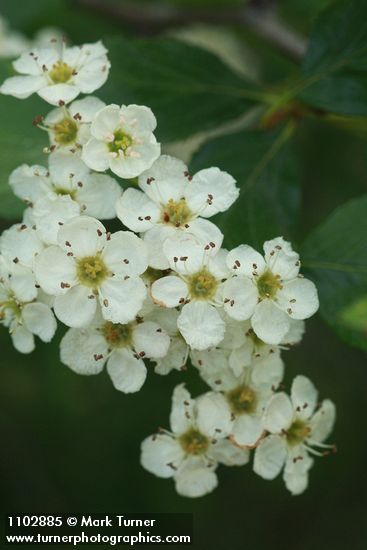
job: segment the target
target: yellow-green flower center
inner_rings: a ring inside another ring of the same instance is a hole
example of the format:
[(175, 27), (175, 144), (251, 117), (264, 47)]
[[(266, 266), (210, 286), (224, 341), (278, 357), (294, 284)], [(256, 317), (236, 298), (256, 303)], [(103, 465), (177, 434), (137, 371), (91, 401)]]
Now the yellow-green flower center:
[(77, 263), (77, 275), (80, 283), (85, 286), (95, 289), (99, 287), (108, 276), (109, 274), (108, 270), (100, 256), (96, 255), (82, 258)]
[(188, 223), (192, 218), (192, 212), (188, 207), (185, 199), (183, 198), (177, 201), (170, 199), (166, 205), (162, 207), (161, 220), (163, 223), (172, 225), (176, 227), (179, 227)]
[(73, 69), (69, 65), (62, 61), (57, 61), (52, 68), (48, 73), (48, 75), (54, 84), (67, 83), (71, 78), (73, 74)]
[(282, 287), (279, 275), (274, 275), (271, 271), (267, 270), (261, 275), (257, 281), (257, 285), (259, 294), (261, 298), (274, 298), (278, 290)]
[(118, 153), (121, 149), (124, 153), (133, 144), (133, 140), (131, 136), (123, 131), (122, 129), (119, 129), (114, 132), (114, 140), (108, 144), (109, 149), (111, 152)]
[(20, 319), (21, 317), (22, 309), (24, 304), (21, 304), (12, 293), (9, 293), (8, 298), (0, 303), (0, 321), (4, 320), (7, 312), (13, 318)]
[(59, 187), (55, 187), (54, 190), (57, 195), (64, 196), (70, 196), (71, 198), (71, 199), (75, 200), (76, 195), (76, 191), (74, 190), (70, 190), (63, 188)]
[(54, 138), (56, 142), (60, 145), (66, 145), (74, 143), (77, 137), (78, 131), (78, 127), (77, 123), (73, 119), (69, 117), (65, 117), (64, 119), (57, 123), (53, 126)]
[(209, 439), (204, 435), (194, 428), (190, 428), (189, 430), (180, 436), (179, 441), (182, 447), (187, 454), (195, 455), (199, 455), (204, 454), (207, 450), (209, 446)]
[(103, 328), (103, 334), (106, 340), (110, 347), (117, 348), (122, 348), (127, 347), (132, 345), (132, 339), (133, 329), (131, 324), (115, 324), (111, 322), (106, 322)]
[(233, 413), (237, 415), (249, 414), (255, 412), (257, 403), (256, 393), (249, 387), (245, 385), (240, 385), (227, 393), (226, 397)]
[(204, 267), (203, 269), (190, 277), (189, 276), (188, 282), (189, 292), (191, 297), (198, 300), (208, 300), (213, 299), (217, 291), (218, 283), (217, 279), (209, 272)]
[(305, 438), (309, 436), (310, 432), (310, 428), (307, 423), (299, 419), (295, 420), (287, 431), (287, 435), (286, 436), (288, 445), (295, 446), (303, 442)]

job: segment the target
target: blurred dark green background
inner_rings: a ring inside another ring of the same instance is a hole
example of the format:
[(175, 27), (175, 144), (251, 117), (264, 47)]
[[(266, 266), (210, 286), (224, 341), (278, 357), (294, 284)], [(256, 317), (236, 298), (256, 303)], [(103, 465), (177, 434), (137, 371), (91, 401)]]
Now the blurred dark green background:
[[(20, 512), (193, 512), (195, 528), (195, 548), (301, 550), (364, 550), (367, 546), (367, 439), (365, 432), (367, 393), (367, 369), (365, 354), (342, 343), (318, 316), (307, 322), (307, 333), (301, 346), (285, 354), (287, 388), (295, 374), (302, 373), (313, 379), (322, 397), (329, 397), (337, 403), (338, 417), (332, 440), (337, 444), (338, 454), (317, 460), (311, 472), (309, 490), (301, 496), (293, 497), (285, 490), (282, 480), (267, 482), (253, 474), (250, 465), (242, 468), (219, 468), (220, 487), (209, 496), (196, 500), (188, 500), (176, 495), (172, 481), (155, 478), (139, 466), (139, 445), (143, 438), (160, 426), (167, 426), (171, 391), (176, 384), (185, 380), (193, 393), (199, 393), (204, 387), (191, 370), (162, 377), (150, 372), (147, 382), (138, 394), (126, 396), (114, 391), (106, 373), (96, 377), (80, 377), (61, 365), (58, 355), (60, 332), (51, 345), (38, 344), (37, 350), (29, 356), (21, 356), (12, 347), (5, 329), (0, 331), (1, 361), (0, 375), (1, 485), (1, 507), (4, 514)], [(302, 219), (294, 238), (298, 242), (338, 205), (367, 191), (367, 143), (363, 132), (351, 132), (330, 122), (310, 120), (301, 124), (297, 132), (296, 145), (301, 155), (302, 201)], [(101, 17), (90, 10), (62, 0), (41, 0), (25, 1), (1, 0), (0, 11), (13, 26), (31, 36), (44, 25), (61, 27), (75, 44), (127, 31), (123, 23)], [(236, 36), (256, 60), (256, 65), (264, 80), (273, 81), (290, 75), (296, 65), (255, 34), (235, 28)], [(326, 2), (299, 0), (278, 2), (278, 11), (284, 21), (306, 36), (319, 9)], [(191, 2), (190, 6), (206, 5), (215, 10), (220, 2)], [(19, 104), (14, 100), (12, 104), (15, 111)], [(2, 229), (11, 223), (3, 220)], [(11, 158), (3, 158), (4, 162), (11, 164)], [(185, 0), (173, 2), (185, 5)]]

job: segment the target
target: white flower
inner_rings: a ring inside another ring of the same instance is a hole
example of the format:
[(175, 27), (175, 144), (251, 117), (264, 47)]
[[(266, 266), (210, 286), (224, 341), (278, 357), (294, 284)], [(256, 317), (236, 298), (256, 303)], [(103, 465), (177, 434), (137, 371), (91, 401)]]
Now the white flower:
[(71, 154), (57, 152), (49, 156), (49, 170), (41, 166), (34, 166), (22, 165), (13, 171), (10, 177), (9, 182), (15, 194), (33, 207), (33, 219), (43, 241), (49, 244), (56, 244), (58, 231), (61, 225), (72, 218), (83, 214), (102, 219), (110, 219), (115, 217), (115, 204), (122, 192), (121, 188), (115, 180), (108, 175), (91, 173), (80, 158)]
[(60, 349), (61, 361), (77, 373), (85, 375), (98, 374), (107, 362), (107, 370), (116, 389), (128, 393), (139, 391), (145, 380), (147, 372), (143, 358), (160, 358), (166, 356), (170, 341), (169, 337), (156, 322), (146, 321), (140, 316), (129, 323), (121, 324), (115, 324), (109, 321), (105, 321), (101, 315), (97, 315), (96, 319), (89, 328), (81, 329), (71, 328), (62, 339)]
[(139, 186), (144, 193), (133, 188), (127, 189), (117, 204), (117, 215), (124, 225), (133, 231), (141, 233), (150, 250), (149, 262), (152, 267), (163, 270), (169, 266), (162, 250), (162, 245), (165, 239), (174, 237), (178, 235), (191, 235), (197, 242), (209, 247), (214, 255), (222, 244), (223, 236), (220, 230), (211, 222), (205, 219), (228, 209), (238, 196), (239, 191), (235, 184), (235, 180), (228, 174), (216, 168), (210, 168), (199, 172), (191, 177), (186, 166), (182, 161), (166, 155), (162, 155), (149, 170), (145, 171), (139, 178)]
[(110, 64), (106, 55), (107, 51), (101, 42), (66, 48), (64, 44), (60, 45), (56, 43), (53, 48), (36, 48), (29, 52), (25, 52), (13, 63), (13, 67), (21, 75), (7, 78), (0, 88), (0, 92), (6, 95), (10, 95), (23, 100), (36, 93), (43, 99), (53, 105), (67, 104), (75, 99), (80, 93), (89, 94), (101, 87), (105, 82), (109, 72)]
[(97, 171), (103, 171), (110, 169), (121, 178), (128, 179), (137, 177), (145, 170), (150, 167), (160, 154), (160, 147), (153, 133), (156, 127), (156, 120), (152, 112), (148, 107), (135, 105), (120, 106), (113, 104), (105, 107), (98, 112), (93, 121), (90, 129), (92, 137), (83, 147), (82, 157), (87, 166)]
[(35, 119), (35, 123), (41, 128), (46, 130), (49, 135), (51, 145), (50, 150), (53, 151), (58, 149), (81, 153), (81, 148), (91, 137), (90, 131), (91, 123), (94, 117), (99, 110), (105, 107), (105, 103), (95, 97), (90, 96), (83, 99), (72, 102), (68, 107), (64, 106), (53, 109), (44, 119), (40, 118), (39, 120)]
[(251, 319), (251, 324), (257, 336), (266, 343), (273, 344), (279, 344), (285, 337), (290, 328), (290, 319), (302, 320), (310, 317), (317, 311), (319, 304), (316, 287), (313, 283), (299, 275), (300, 263), (298, 254), (293, 251), (290, 244), (280, 237), (264, 243), (265, 258), (248, 245), (242, 245), (229, 252), (227, 259), (227, 265), (235, 275), (225, 283), (223, 291), (224, 299), (224, 307), (227, 314), (237, 320)]
[(262, 358), (266, 359), (272, 354), (272, 361), (281, 361), (280, 356), (280, 351), (288, 349), (300, 341), (304, 333), (304, 321), (290, 319), (290, 329), (282, 341), (279, 345), (273, 345), (267, 344), (258, 338), (252, 328), (250, 321), (236, 321), (223, 312), (222, 316), (225, 322), (225, 334), (223, 340), (211, 352), (220, 351), (226, 351), (228, 354), (228, 363), (234, 374), (239, 376), (242, 372), (244, 367), (249, 366), (255, 359)]
[(317, 391), (309, 379), (303, 376), (297, 376), (292, 385), (290, 398), (283, 392), (274, 395), (270, 401), (265, 412), (263, 426), (270, 434), (261, 441), (255, 453), (254, 466), (254, 471), (265, 479), (274, 479), (284, 467), (283, 477), (287, 488), (293, 494), (301, 494), (308, 486), (308, 471), (314, 463), (310, 455), (322, 456), (326, 452), (319, 452), (314, 447), (322, 449), (334, 449), (332, 445), (322, 444), (331, 432), (335, 418), (335, 405), (329, 400), (324, 400), (319, 409), (315, 412), (317, 400)]
[(169, 309), (156, 306), (148, 315), (147, 319), (157, 322), (165, 331), (170, 336), (170, 345), (167, 354), (163, 357), (152, 359), (155, 364), (155, 372), (161, 375), (165, 375), (174, 370), (185, 370), (189, 352), (189, 347), (179, 331), (177, 325), (177, 321), (180, 313), (175, 309)]
[(29, 43), (25, 36), (24, 36), (19, 33), (8, 28), (8, 25), (4, 18), (0, 16), (0, 58), (14, 58), (18, 56), (29, 47)]
[(232, 422), (223, 398), (219, 393), (210, 392), (193, 400), (182, 384), (174, 389), (170, 419), (171, 431), (163, 431), (144, 440), (141, 449), (141, 462), (144, 468), (159, 477), (166, 478), (173, 477), (177, 491), (180, 495), (190, 497), (200, 497), (212, 491), (218, 484), (215, 472), (218, 462), (229, 466), (236, 465), (243, 465), (248, 462), (249, 454), (247, 450), (240, 449), (233, 445), (227, 438), (231, 430)]
[(197, 367), (202, 378), (213, 390), (222, 392), (225, 398), (227, 408), (232, 417), (233, 423), (231, 435), (237, 445), (254, 446), (263, 434), (263, 416), (264, 410), (271, 396), (283, 378), (284, 366), (280, 356), (271, 354), (266, 357), (255, 358), (249, 367), (244, 368), (235, 375), (229, 363), (229, 353), (222, 350), (213, 350), (211, 351), (195, 352), (191, 353), (192, 362)]
[(35, 349), (34, 335), (38, 336), (42, 341), (47, 342), (51, 341), (57, 328), (57, 324), (47, 299), (37, 290), (34, 275), (30, 269), (21, 265), (7, 262), (4, 257), (0, 256), (0, 323), (8, 328), (15, 348), (22, 353), (30, 353)]
[(214, 258), (207, 254), (203, 247), (196, 244), (190, 238), (183, 238), (179, 241), (167, 239), (163, 246), (171, 267), (175, 272), (156, 281), (152, 284), (151, 293), (153, 300), (160, 306), (172, 308), (182, 305), (182, 309), (177, 321), (178, 328), (186, 341), (193, 349), (202, 350), (216, 345), (224, 338), (225, 324), (217, 309), (222, 306), (222, 281), (230, 274), (225, 263), (226, 251), (220, 250)]
[(79, 328), (87, 326), (92, 320), (96, 312), (98, 299), (101, 305), (104, 319), (117, 323), (125, 324), (133, 320), (141, 308), (146, 295), (146, 288), (143, 281), (139, 276), (147, 268), (147, 254), (145, 244), (133, 233), (120, 231), (110, 235), (99, 221), (86, 216), (75, 218), (61, 226), (58, 235), (59, 246), (50, 246), (37, 256), (34, 267), (37, 280), (43, 290), (47, 293), (55, 296), (54, 308), (56, 316), (68, 326)]

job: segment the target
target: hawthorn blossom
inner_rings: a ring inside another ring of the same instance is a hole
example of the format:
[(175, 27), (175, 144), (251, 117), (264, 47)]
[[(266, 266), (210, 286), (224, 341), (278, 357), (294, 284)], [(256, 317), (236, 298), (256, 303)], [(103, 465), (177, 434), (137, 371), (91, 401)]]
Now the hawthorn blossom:
[(223, 234), (214, 224), (206, 219), (229, 208), (238, 197), (239, 191), (235, 184), (235, 180), (228, 174), (215, 167), (199, 171), (195, 176), (190, 176), (187, 167), (182, 161), (163, 154), (154, 164), (139, 177), (139, 186), (142, 191), (131, 188), (126, 190), (117, 205), (117, 216), (128, 229), (141, 233), (150, 250), (149, 263), (152, 268), (163, 269), (168, 267), (167, 259), (162, 250), (162, 246), (165, 239), (185, 235), (190, 235), (199, 243), (209, 247), (209, 243), (216, 245), (210, 249), (214, 255), (221, 246), (223, 239)]
[(132, 321), (128, 323), (114, 323), (104, 320), (101, 314), (97, 314), (96, 318), (89, 327), (82, 329), (70, 328), (62, 339), (60, 347), (61, 361), (78, 374), (87, 375), (92, 375), (100, 373), (105, 365), (115, 388), (126, 393), (136, 392), (140, 389), (146, 379), (147, 371), (143, 358), (160, 358), (166, 356), (170, 343), (169, 337), (158, 324), (146, 320), (139, 315)]
[(14, 346), (20, 353), (31, 353), (35, 347), (35, 341), (34, 336), (38, 336), (43, 342), (50, 342), (54, 335), (57, 327), (56, 321), (51, 309), (49, 299), (38, 291), (32, 270), (19, 264), (9, 263), (4, 257), (0, 255), (0, 323), (8, 328)]
[(75, 153), (81, 153), (82, 146), (91, 138), (90, 129), (92, 121), (98, 111), (105, 107), (105, 103), (92, 95), (81, 100), (77, 100), (71, 103), (68, 107), (64, 106), (53, 109), (45, 118), (40, 117), (36, 117), (34, 123), (48, 132), (51, 145), (48, 150), (53, 151), (58, 150), (66, 150)]
[(191, 356), (193, 363), (198, 369), (201, 377), (214, 391), (220, 391), (225, 398), (227, 408), (231, 415), (233, 422), (231, 436), (237, 445), (254, 446), (260, 438), (264, 430), (263, 423), (263, 416), (265, 408), (274, 392), (283, 378), (284, 366), (280, 356), (271, 355), (254, 359), (250, 366), (242, 369), (239, 373), (235, 374), (230, 366), (228, 352), (212, 350), (214, 351), (192, 352)]
[(101, 42), (66, 48), (64, 42), (60, 45), (56, 40), (54, 47), (44, 48), (35, 48), (31, 51), (22, 53), (18, 59), (13, 62), (13, 66), (18, 75), (6, 79), (0, 88), (0, 92), (6, 95), (11, 95), (19, 99), (24, 99), (36, 93), (43, 99), (53, 105), (67, 104), (74, 100), (80, 93), (89, 94), (101, 87), (107, 81), (110, 65), (107, 56), (107, 51)]
[(115, 217), (115, 202), (121, 196), (122, 190), (116, 181), (108, 175), (91, 173), (81, 159), (71, 154), (58, 152), (50, 155), (48, 169), (39, 165), (31, 166), (24, 164), (15, 169), (10, 176), (9, 182), (15, 194), (24, 201), (32, 206), (34, 221), (42, 239), (49, 244), (56, 244), (58, 231), (63, 223), (81, 214), (103, 219), (110, 219)]
[(141, 448), (141, 463), (145, 469), (159, 477), (174, 479), (177, 492), (182, 496), (191, 497), (199, 497), (209, 493), (216, 488), (218, 482), (215, 472), (218, 462), (228, 466), (243, 465), (248, 462), (249, 454), (247, 450), (240, 449), (232, 444), (227, 437), (231, 430), (231, 417), (220, 394), (212, 392), (202, 395), (194, 400), (182, 383), (174, 389), (172, 400), (172, 406), (170, 418), (171, 431), (162, 430), (157, 434), (150, 436), (143, 441)]
[(23, 223), (15, 224), (1, 234), (0, 239), (0, 253), (8, 262), (32, 269), (35, 257), (43, 250), (45, 245), (41, 239), (39, 233), (31, 224)]
[(310, 455), (322, 456), (329, 453), (331, 449), (335, 449), (334, 445), (326, 445), (322, 442), (330, 435), (335, 419), (335, 405), (329, 400), (324, 400), (316, 411), (317, 392), (311, 381), (306, 377), (299, 375), (293, 381), (290, 398), (283, 392), (275, 394), (269, 402), (264, 415), (263, 426), (269, 433), (260, 443), (255, 452), (254, 465), (254, 471), (265, 479), (274, 479), (284, 467), (283, 478), (287, 488), (294, 495), (302, 493), (308, 486), (308, 472), (314, 463)]
[(137, 177), (145, 170), (150, 167), (160, 154), (160, 147), (153, 133), (156, 127), (156, 119), (149, 107), (136, 105), (120, 106), (112, 104), (100, 110), (96, 115), (91, 125), (90, 131), (92, 138), (83, 146), (82, 157), (87, 166), (96, 171), (104, 171), (109, 169), (121, 178), (128, 179)]
[(147, 254), (145, 244), (135, 235), (129, 232), (120, 231), (111, 235), (106, 233), (104, 226), (96, 219), (85, 216), (73, 218), (60, 227), (58, 234), (58, 246), (49, 246), (36, 257), (34, 268), (37, 280), (43, 291), (55, 297), (54, 308), (56, 316), (69, 327), (79, 328), (87, 326), (94, 318), (97, 308), (97, 302), (101, 304), (103, 318), (114, 323), (126, 324), (133, 320), (141, 308), (146, 296), (146, 288), (140, 276), (147, 268)]
[(225, 262), (226, 250), (221, 250), (213, 257), (207, 254), (203, 247), (196, 244), (190, 238), (182, 238), (179, 242), (174, 239), (167, 239), (163, 247), (172, 270), (174, 274), (163, 277), (153, 283), (151, 289), (152, 299), (160, 306), (174, 308), (181, 305), (183, 306), (177, 321), (178, 328), (187, 343), (193, 349), (202, 350), (216, 345), (223, 339), (225, 331), (225, 324), (217, 308), (222, 306), (222, 281), (230, 274)]
[(227, 352), (228, 356), (228, 364), (235, 375), (240, 375), (245, 367), (250, 366), (255, 359), (263, 358), (266, 359), (271, 355), (273, 361), (281, 361), (280, 355), (282, 350), (287, 350), (292, 346), (300, 342), (304, 332), (304, 321), (290, 319), (290, 329), (282, 341), (279, 345), (273, 345), (267, 344), (258, 338), (251, 326), (250, 321), (237, 321), (229, 317), (225, 312), (220, 313), (225, 323), (225, 333), (222, 341), (210, 350), (212, 358), (217, 353)]
[(316, 287), (311, 281), (299, 274), (300, 264), (299, 255), (293, 251), (291, 245), (279, 237), (264, 243), (264, 257), (248, 245), (241, 245), (228, 253), (227, 264), (233, 275), (224, 285), (223, 291), (224, 301), (224, 309), (229, 316), (240, 321), (250, 319), (253, 330), (260, 339), (269, 344), (279, 344), (285, 337), (290, 328), (290, 319), (302, 320), (310, 317), (317, 311), (319, 304)]

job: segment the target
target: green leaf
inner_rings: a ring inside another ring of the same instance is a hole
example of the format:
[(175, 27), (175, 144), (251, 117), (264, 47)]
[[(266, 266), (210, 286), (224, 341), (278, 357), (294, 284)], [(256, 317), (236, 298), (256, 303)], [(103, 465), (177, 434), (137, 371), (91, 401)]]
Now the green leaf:
[[(19, 100), (8, 96), (0, 95), (0, 149), (1, 153), (0, 174), (0, 218), (16, 220), (20, 218), (24, 209), (24, 205), (18, 198), (14, 196), (8, 184), (9, 175), (16, 167), (23, 163), (34, 164), (47, 164), (47, 157), (42, 153), (43, 149), (48, 143), (48, 137), (44, 132), (32, 126), (32, 122), (35, 116), (45, 111), (45, 103), (35, 96), (25, 100)], [(10, 73), (10, 63), (2, 61), (0, 65), (0, 79), (1, 83)]]
[(320, 311), (325, 320), (331, 325), (342, 338), (351, 344), (361, 348), (367, 350), (367, 316), (361, 317), (367, 306), (367, 194), (353, 200), (340, 207), (306, 239), (301, 251), (301, 256), (305, 274), (313, 280), (318, 288), (320, 300)]
[(291, 143), (287, 142), (293, 126), (287, 126), (283, 130), (274, 132), (252, 131), (243, 131), (239, 133), (218, 138), (205, 144), (195, 156), (190, 168), (193, 173), (200, 169), (211, 166), (217, 166), (233, 175), (240, 189), (240, 195), (236, 202), (227, 212), (217, 215), (215, 221), (225, 235), (224, 246), (231, 248), (242, 243), (248, 243), (261, 251), (264, 241), (281, 235), (288, 239), (293, 235), (299, 215), (300, 197), (298, 167)]
[(301, 86), (300, 97), (305, 101), (319, 108), (339, 113), (353, 115), (367, 115), (367, 2), (363, 0), (353, 0), (345, 4), (338, 4), (325, 11), (320, 17), (311, 35), (310, 44), (303, 66), (302, 74), (305, 80)]
[(242, 114), (263, 96), (253, 84), (235, 73), (214, 55), (204, 50), (173, 39), (152, 39), (138, 40), (131, 38), (118, 37), (106, 41), (112, 65), (110, 76), (102, 94), (104, 99), (110, 102), (144, 104), (151, 107), (158, 120), (157, 136), (163, 141), (170, 141), (187, 137), (195, 133), (211, 129)]

